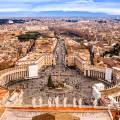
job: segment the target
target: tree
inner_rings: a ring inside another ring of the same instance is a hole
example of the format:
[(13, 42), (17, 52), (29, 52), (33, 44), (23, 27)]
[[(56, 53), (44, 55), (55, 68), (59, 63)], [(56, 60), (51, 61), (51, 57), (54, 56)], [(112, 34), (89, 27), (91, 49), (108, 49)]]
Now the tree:
[(111, 56), (109, 57), (115, 56), (113, 55), (119, 56), (120, 50), (120, 45), (118, 43), (114, 45), (109, 51), (105, 51), (103, 54), (103, 57), (107, 55)]
[(36, 40), (40, 35), (40, 33), (38, 32), (27, 32), (27, 33), (19, 35), (18, 38), (19, 41), (22, 42), (32, 40), (30, 39)]
[(54, 88), (54, 85), (52, 80), (51, 75), (49, 75), (48, 80), (47, 86), (50, 88)]

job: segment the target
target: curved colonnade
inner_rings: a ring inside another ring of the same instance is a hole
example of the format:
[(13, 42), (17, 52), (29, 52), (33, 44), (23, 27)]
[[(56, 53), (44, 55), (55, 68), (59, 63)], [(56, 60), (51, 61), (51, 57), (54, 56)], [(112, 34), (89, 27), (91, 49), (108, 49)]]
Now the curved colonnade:
[[(98, 67), (90, 65), (86, 66), (83, 61), (82, 59), (77, 56), (67, 56), (66, 59), (66, 65), (71, 66), (75, 66), (80, 69), (80, 70), (84, 75), (84, 76), (98, 79), (99, 80), (103, 80), (105, 82), (110, 83), (109, 81), (105, 80), (106, 68), (104, 67)], [(114, 69), (114, 68), (112, 69), (113, 71), (112, 75), (114, 80), (117, 81), (114, 83), (116, 84), (109, 87), (106, 87), (105, 90), (101, 91), (104, 95), (109, 95), (113, 96), (116, 100), (116, 101), (120, 103), (120, 85), (119, 87), (120, 81), (120, 70)]]
[[(29, 65), (23, 65), (21, 66), (15, 66), (17, 67), (7, 69), (0, 71), (0, 86), (3, 86), (7, 83), (11, 81), (22, 79), (26, 79), (29, 78), (29, 68), (28, 70)], [(41, 56), (39, 60), (38, 60), (36, 64), (37, 64), (39, 70), (45, 67), (50, 65), (54, 65), (56, 64), (55, 62), (55, 58), (52, 54), (49, 54)]]
[(7, 83), (13, 80), (16, 80), (20, 79), (25, 78), (29, 75), (28, 74), (27, 66), (20, 66), (18, 67), (17, 67), (6, 69), (2, 71), (0, 71), (0, 85), (3, 86)]
[[(71, 66), (75, 66), (80, 69), (81, 72), (84, 73), (84, 76), (89, 77), (95, 78), (99, 78), (105, 80), (105, 78), (106, 68), (104, 67), (99, 67), (91, 65), (85, 65), (85, 63), (82, 59), (77, 56), (67, 56), (66, 59), (66, 65)], [(112, 75), (117, 82), (118, 85), (120, 82), (120, 70), (117, 70), (113, 69), (113, 75)]]

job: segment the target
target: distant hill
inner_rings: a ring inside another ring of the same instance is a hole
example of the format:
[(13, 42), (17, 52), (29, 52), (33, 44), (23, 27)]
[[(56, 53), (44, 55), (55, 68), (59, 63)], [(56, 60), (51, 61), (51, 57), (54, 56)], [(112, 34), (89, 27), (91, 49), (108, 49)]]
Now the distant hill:
[(100, 13), (94, 13), (86, 12), (72, 11), (50, 11), (48, 12), (44, 12), (43, 11), (44, 15), (49, 16), (64, 16), (75, 17), (79, 16), (84, 17), (89, 17), (92, 16), (90, 17), (94, 16), (92, 17), (97, 16), (105, 16), (108, 14)]
[(110, 16), (115, 17), (120, 17), (120, 15), (108, 15), (104, 13), (96, 13), (86, 12), (72, 11), (43, 11), (39, 12), (13, 12), (15, 13), (8, 12), (4, 13), (0, 13), (0, 17), (4, 16), (5, 17), (43, 17), (41, 16), (46, 17), (51, 17), (49, 16), (56, 17), (62, 17), (60, 16), (66, 17), (64, 16), (73, 17), (106, 17), (106, 16), (110, 17), (108, 16), (112, 17)]

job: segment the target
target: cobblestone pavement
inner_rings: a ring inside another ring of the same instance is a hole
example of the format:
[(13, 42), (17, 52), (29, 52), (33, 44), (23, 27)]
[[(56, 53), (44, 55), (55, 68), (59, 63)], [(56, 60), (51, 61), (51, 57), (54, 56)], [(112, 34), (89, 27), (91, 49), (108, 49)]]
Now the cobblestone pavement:
[(18, 83), (13, 83), (8, 87), (11, 88), (15, 88), (19, 86), (21, 86), (23, 88), (24, 92), (24, 104), (31, 104), (31, 101), (33, 97), (38, 98), (41, 96), (43, 99), (44, 97), (44, 102), (47, 103), (48, 96), (49, 97), (53, 97), (60, 96), (61, 100), (61, 102), (64, 96), (68, 97), (68, 103), (72, 103), (73, 97), (76, 97), (78, 99), (81, 97), (85, 97), (90, 98), (92, 95), (92, 88), (91, 88), (93, 84), (98, 83), (98, 81), (93, 79), (87, 78), (86, 78), (82, 75), (75, 71), (77, 70), (66, 69), (65, 71), (61, 72), (61, 79), (63, 79), (67, 85), (69, 85), (73, 87), (72, 92), (71, 90), (66, 92), (60, 92), (60, 93), (56, 91), (54, 92), (50, 92), (48, 91), (46, 85), (47, 87), (47, 78), (48, 78), (47, 74), (50, 69), (50, 71), (51, 73), (56, 73), (51, 75), (53, 80), (58, 78), (56, 71), (56, 68), (54, 68), (48, 67), (45, 71), (39, 78), (24, 81), (16, 82)]

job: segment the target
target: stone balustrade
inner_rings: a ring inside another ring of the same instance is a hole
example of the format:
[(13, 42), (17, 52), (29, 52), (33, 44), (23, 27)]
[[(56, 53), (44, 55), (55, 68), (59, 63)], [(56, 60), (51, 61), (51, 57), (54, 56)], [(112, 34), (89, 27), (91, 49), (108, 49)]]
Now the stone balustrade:
[[(11, 101), (10, 103), (8, 99), (6, 102), (6, 107), (18, 107), (16, 106), (23, 107), (28, 107), (26, 106), (35, 107), (65, 107), (63, 108), (71, 107), (75, 108), (76, 107), (83, 108), (81, 107), (86, 107), (83, 103), (83, 99), (81, 98), (76, 98), (74, 97), (72, 101), (72, 103), (68, 103), (68, 101), (69, 101), (67, 97), (64, 97), (62, 100), (62, 102), (59, 96), (55, 97), (49, 97), (45, 99), (45, 98), (40, 96), (39, 98), (32, 97), (31, 104), (24, 104), (23, 99), (24, 99), (23, 97), (23, 93), (25, 92), (22, 92), (19, 94), (20, 95), (15, 98), (17, 99), (13, 99), (13, 102), (11, 98), (13, 98), (13, 96), (12, 96), (9, 98)], [(97, 106), (97, 102), (93, 102), (93, 105), (90, 106), (93, 107)]]
[[(95, 108), (100, 108), (104, 107), (105, 109), (105, 106), (100, 106), (99, 107), (97, 98), (96, 100), (93, 100), (93, 104), (89, 105), (85, 105), (84, 102), (83, 98), (76, 98), (74, 97), (71, 104), (70, 102), (69, 104), (69, 99), (66, 97), (63, 98), (61, 102), (61, 98), (60, 100), (59, 96), (55, 97), (49, 97), (45, 99), (46, 98), (39, 96), (41, 97), (37, 98), (33, 97), (31, 101), (31, 104), (24, 104), (23, 101), (23, 94), (22, 92), (22, 97), (21, 95), (21, 94), (19, 94), (18, 98), (17, 96), (15, 101), (14, 99), (14, 101), (10, 103), (9, 100), (5, 102), (10, 104), (6, 104), (7, 109), (8, 108), (13, 107), (35, 107), (33, 108), (40, 107), (46, 107), (50, 108), (54, 107), (58, 108), (62, 107), (63, 108), (84, 108), (88, 107)], [(116, 107), (120, 107), (120, 100), (120, 96), (116, 96), (115, 99), (119, 104), (119, 106)], [(113, 103), (111, 107), (115, 108), (114, 107), (114, 105)], [(20, 98), (19, 95), (20, 96), (21, 96)]]

